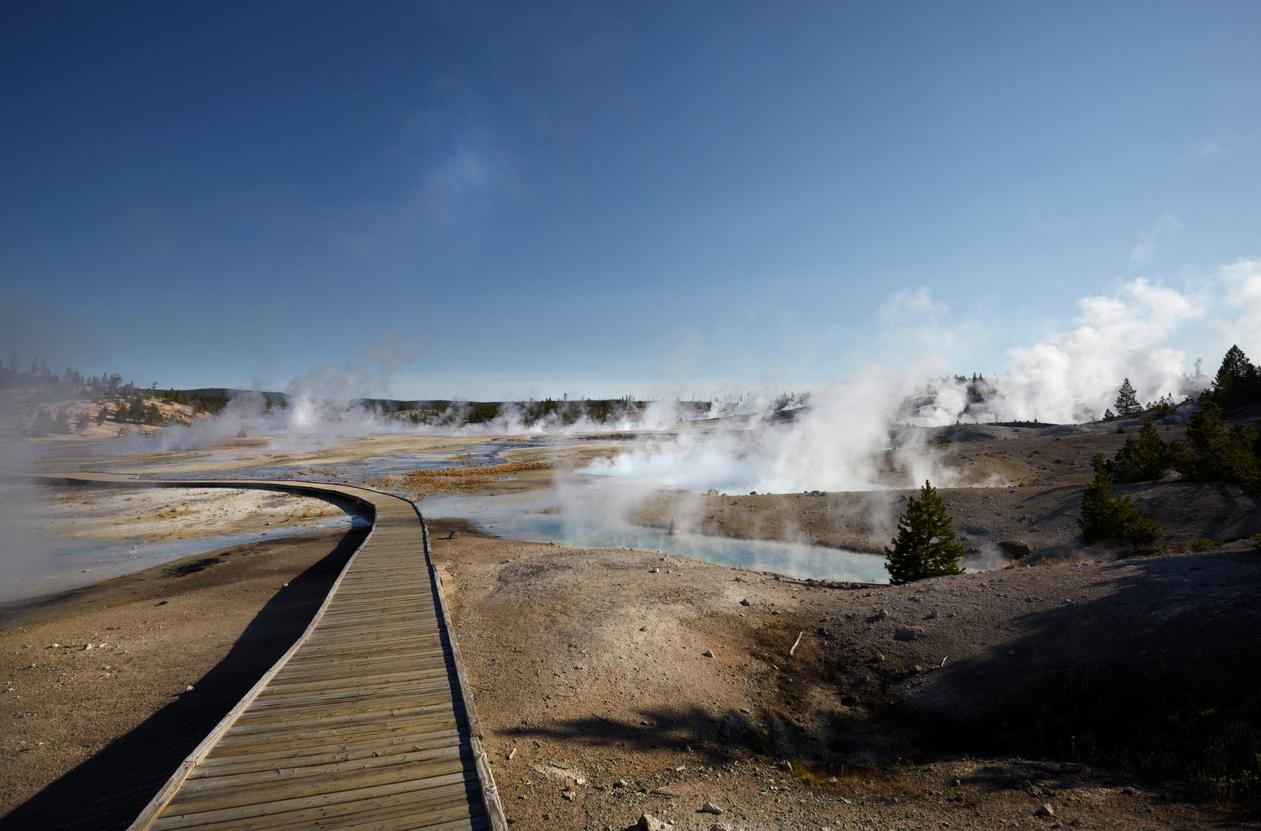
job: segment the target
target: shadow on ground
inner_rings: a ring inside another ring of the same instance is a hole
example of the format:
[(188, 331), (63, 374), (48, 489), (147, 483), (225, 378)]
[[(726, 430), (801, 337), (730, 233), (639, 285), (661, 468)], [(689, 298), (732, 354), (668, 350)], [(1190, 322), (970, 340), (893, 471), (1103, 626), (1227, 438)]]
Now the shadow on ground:
[(1107, 593), (1088, 603), (1067, 603), (1015, 618), (1009, 625), (1018, 634), (978, 654), (954, 659), (946, 668), (915, 677), (896, 690), (886, 714), (913, 728), (921, 747), (948, 752), (989, 753), (1061, 760), (1134, 773), (1149, 781), (1175, 780), (1187, 784), (1190, 796), (1252, 799), (1261, 794), (1261, 687), (1257, 680), (1261, 656), (1261, 552), (1247, 553), (1185, 555), (1116, 562), (1099, 568)]
[(369, 532), (368, 528), (352, 528), (324, 558), (290, 581), (286, 589), (276, 594), (249, 624), (227, 655), (194, 685), (196, 693), (177, 697), (127, 734), (119, 738), (0, 819), (0, 829), (127, 828), (183, 760), (304, 631), (344, 565)]

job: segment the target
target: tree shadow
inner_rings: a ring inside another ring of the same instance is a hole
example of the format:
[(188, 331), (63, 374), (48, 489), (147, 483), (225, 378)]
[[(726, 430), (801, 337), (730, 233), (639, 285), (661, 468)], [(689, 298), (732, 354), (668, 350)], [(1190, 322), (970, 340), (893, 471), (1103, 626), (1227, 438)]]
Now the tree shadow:
[(638, 720), (614, 719), (596, 715), (544, 724), (522, 725), (503, 731), (507, 736), (598, 747), (616, 746), (638, 751), (665, 750), (690, 753), (712, 766), (723, 765), (751, 754), (762, 754), (829, 767), (842, 761), (868, 761), (882, 741), (874, 735), (869, 720), (849, 711), (819, 712), (809, 721), (792, 718), (781, 712), (740, 710), (710, 711), (693, 706), (648, 708), (638, 711)]
[[(306, 628), (350, 556), (360, 547), (370, 528), (353, 526), (327, 555), (289, 582), (287, 588), (276, 593), (251, 621), (228, 653), (194, 685), (195, 692), (179, 696), (148, 717), (144, 722), (50, 784), (0, 820), (2, 829), (127, 828), (179, 765), (253, 685), (288, 650)], [(347, 509), (341, 501), (330, 500)]]
[(1261, 665), (1261, 639), (1255, 635), (1261, 622), (1261, 560), (1255, 552), (1143, 558), (1100, 566), (1109, 593), (1087, 603), (1067, 603), (1014, 618), (1011, 625), (1016, 634), (973, 657), (956, 659), (944, 668), (918, 676), (897, 690), (887, 714), (912, 727), (922, 748), (939, 751), (1005, 755), (1078, 762), (1151, 781), (1184, 782), (1186, 795), (1229, 800), (1257, 796), (1261, 762), (1261, 693), (1256, 666)]

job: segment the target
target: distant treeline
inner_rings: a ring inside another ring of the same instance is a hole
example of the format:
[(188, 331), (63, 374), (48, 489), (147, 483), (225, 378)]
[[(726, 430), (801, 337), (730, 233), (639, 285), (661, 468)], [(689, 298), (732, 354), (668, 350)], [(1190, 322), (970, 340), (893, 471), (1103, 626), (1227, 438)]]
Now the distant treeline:
[[(363, 407), (384, 417), (409, 421), (418, 424), (449, 426), (488, 424), (501, 420), (518, 422), (524, 425), (543, 423), (560, 426), (569, 426), (584, 420), (601, 424), (638, 420), (649, 406), (649, 401), (625, 397), (616, 399), (550, 399), (500, 402), (490, 401), (364, 399), (358, 402)], [(710, 401), (679, 401), (675, 405), (681, 417), (706, 414), (710, 408)]]

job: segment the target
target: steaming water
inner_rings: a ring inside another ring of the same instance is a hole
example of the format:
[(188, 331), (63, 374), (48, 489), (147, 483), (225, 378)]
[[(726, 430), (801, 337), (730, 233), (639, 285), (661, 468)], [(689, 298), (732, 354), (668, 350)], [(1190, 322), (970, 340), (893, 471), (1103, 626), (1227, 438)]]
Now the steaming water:
[(797, 577), (887, 584), (889, 578), (882, 556), (813, 545), (728, 538), (691, 534), (671, 534), (666, 531), (593, 516), (582, 518), (561, 512), (554, 493), (528, 497), (430, 496), (421, 501), (421, 511), (428, 517), (467, 518), (485, 532), (504, 538), (540, 542), (553, 542), (573, 547), (612, 548), (633, 548), (682, 555), (717, 564), (772, 572)]

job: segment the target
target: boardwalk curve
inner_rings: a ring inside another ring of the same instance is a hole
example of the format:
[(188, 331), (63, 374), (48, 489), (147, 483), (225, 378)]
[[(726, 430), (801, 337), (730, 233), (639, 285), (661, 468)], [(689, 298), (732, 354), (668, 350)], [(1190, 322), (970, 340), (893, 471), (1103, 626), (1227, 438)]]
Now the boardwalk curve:
[(192, 752), (130, 827), (132, 831), (294, 829), (356, 829), (451, 831), (507, 828), (481, 740), (476, 714), (430, 553), (426, 528), (413, 502), (366, 488), (283, 480), (158, 480), (103, 473), (65, 473), (43, 477), (99, 485), (257, 488), (346, 498), (361, 504), (374, 515), (372, 531), (348, 561), (305, 632)]

